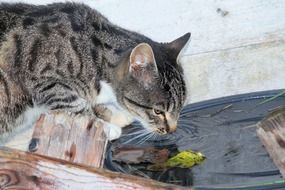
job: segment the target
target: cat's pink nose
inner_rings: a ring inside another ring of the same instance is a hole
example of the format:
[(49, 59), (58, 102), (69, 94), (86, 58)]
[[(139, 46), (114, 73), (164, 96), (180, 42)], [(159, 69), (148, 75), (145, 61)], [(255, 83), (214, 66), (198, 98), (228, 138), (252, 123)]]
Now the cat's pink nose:
[(177, 118), (173, 115), (170, 113), (165, 113), (165, 114), (167, 121), (168, 126), (165, 127), (167, 127), (166, 129), (168, 133), (171, 133), (175, 131), (177, 127)]
[(177, 125), (174, 125), (170, 126), (168, 133), (172, 133), (176, 131)]

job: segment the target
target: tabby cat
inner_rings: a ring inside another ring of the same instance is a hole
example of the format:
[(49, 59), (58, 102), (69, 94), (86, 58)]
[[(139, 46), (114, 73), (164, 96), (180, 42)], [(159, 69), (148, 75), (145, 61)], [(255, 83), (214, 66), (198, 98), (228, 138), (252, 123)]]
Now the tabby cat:
[(177, 62), (177, 58), (181, 50), (190, 38), (190, 32), (170, 43), (158, 43), (140, 34), (123, 29), (111, 23), (98, 12), (83, 4), (69, 3), (58, 3), (42, 6), (23, 4), (13, 4), (1, 3), (0, 9), (0, 139), (4, 140), (17, 129), (25, 130), (32, 126), (41, 113), (51, 110), (57, 110), (77, 114), (93, 114), (105, 121), (109, 139), (115, 139), (120, 136), (122, 127), (130, 123), (135, 119), (141, 122), (144, 127), (151, 131), (163, 134), (175, 131), (179, 114), (185, 101), (186, 91), (182, 67)]

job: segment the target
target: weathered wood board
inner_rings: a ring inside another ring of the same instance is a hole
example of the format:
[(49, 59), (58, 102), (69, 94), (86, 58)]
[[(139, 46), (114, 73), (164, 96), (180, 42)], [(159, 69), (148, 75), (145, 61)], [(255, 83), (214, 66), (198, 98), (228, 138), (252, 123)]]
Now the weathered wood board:
[(89, 190), (100, 189), (109, 190), (115, 190), (154, 189), (192, 189), (189, 188), (166, 184), (142, 178), (119, 173), (112, 172), (100, 169), (77, 164), (72, 164), (66, 161), (25, 152), (4, 148), (0, 148), (0, 189), (6, 190), (7, 189), (24, 189), (69, 190), (76, 190), (80, 189)]
[(284, 108), (273, 111), (271, 114), (270, 113), (267, 117), (257, 124), (258, 129), (257, 130), (257, 134), (275, 164), (279, 169), (281, 174), (282, 174), (283, 178), (285, 178), (285, 108)]
[(91, 116), (85, 115), (70, 115), (66, 113), (62, 112), (51, 112), (46, 114), (42, 114), (36, 124), (32, 138), (29, 148), (30, 151), (43, 155), (61, 159), (76, 163), (83, 164), (90, 166), (97, 167), (102, 167), (104, 162), (104, 158), (107, 142), (107, 140), (103, 130), (103, 123)]

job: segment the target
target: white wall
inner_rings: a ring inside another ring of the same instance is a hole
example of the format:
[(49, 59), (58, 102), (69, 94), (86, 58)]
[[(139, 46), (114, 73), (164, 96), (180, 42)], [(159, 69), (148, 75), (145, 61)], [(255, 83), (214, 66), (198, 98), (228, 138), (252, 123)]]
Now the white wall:
[[(79, 2), (83, 2), (98, 10), (113, 22), (121, 26), (141, 33), (148, 36), (157, 41), (165, 42), (170, 41), (189, 31), (192, 33), (192, 37), (191, 42), (181, 58), (182, 63), (185, 70), (189, 90), (191, 103), (207, 99), (242, 93), (273, 89), (285, 88), (285, 0), (202, 0), (119, 0), (87, 0)], [(31, 0), (26, 2), (41, 4), (55, 2), (55, 0), (41, 1)]]

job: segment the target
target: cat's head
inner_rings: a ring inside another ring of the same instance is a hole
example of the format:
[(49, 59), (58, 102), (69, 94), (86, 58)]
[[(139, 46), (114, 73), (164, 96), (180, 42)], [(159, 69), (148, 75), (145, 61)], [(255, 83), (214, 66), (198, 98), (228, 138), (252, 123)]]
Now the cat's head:
[(157, 43), (153, 44), (141, 43), (134, 47), (128, 57), (128, 70), (124, 79), (121, 83), (119, 100), (120, 104), (139, 119), (145, 128), (158, 132), (160, 134), (170, 133), (176, 130), (178, 117), (186, 98), (186, 88), (183, 76), (183, 71), (181, 65), (177, 62), (177, 58), (180, 52), (188, 41), (190, 37), (190, 33), (188, 33), (170, 43)]

